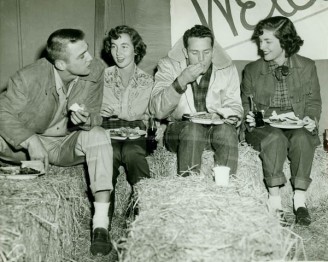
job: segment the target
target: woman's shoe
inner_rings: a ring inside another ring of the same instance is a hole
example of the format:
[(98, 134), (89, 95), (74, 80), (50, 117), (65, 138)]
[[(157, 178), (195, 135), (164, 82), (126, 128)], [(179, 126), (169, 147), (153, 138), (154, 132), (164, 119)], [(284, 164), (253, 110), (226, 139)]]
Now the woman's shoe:
[(295, 214), (296, 216), (296, 224), (307, 226), (311, 224), (311, 218), (307, 208), (305, 207), (300, 207), (296, 210)]

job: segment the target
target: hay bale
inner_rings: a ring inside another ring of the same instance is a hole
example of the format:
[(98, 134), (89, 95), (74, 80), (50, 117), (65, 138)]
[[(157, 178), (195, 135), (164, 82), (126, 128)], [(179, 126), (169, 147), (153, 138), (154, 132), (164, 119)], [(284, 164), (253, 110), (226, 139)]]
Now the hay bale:
[(81, 232), (81, 221), (86, 217), (90, 216), (90, 205), (86, 193), (87, 188), (84, 177), (84, 169), (80, 166), (67, 168), (52, 167), (47, 175), (31, 180), (12, 180), (2, 179), (0, 189), (1, 198), (0, 199), (0, 258), (4, 261), (69, 261), (77, 256), (77, 252), (78, 238)]
[[(267, 212), (266, 205), (267, 193), (263, 183), (263, 177), (261, 163), (257, 152), (247, 145), (239, 145), (240, 161), (236, 177), (232, 179), (230, 187), (226, 188), (218, 188), (213, 181), (211, 169), (213, 167), (212, 152), (204, 152), (202, 163), (202, 175), (191, 176), (184, 178), (176, 176), (176, 166), (168, 165), (168, 163), (176, 163), (176, 159), (169, 152), (160, 151), (160, 157), (156, 158), (156, 153), (151, 167), (156, 169), (153, 174), (161, 172), (162, 176), (154, 176), (154, 178), (141, 181), (137, 187), (140, 214), (131, 225), (127, 239), (119, 247), (119, 257), (121, 261), (255, 261), (306, 258), (304, 251), (302, 239), (290, 230), (280, 226), (278, 219)], [(164, 162), (161, 166), (160, 161)]]
[(141, 181), (138, 187), (139, 204), (140, 214), (131, 225), (127, 241), (121, 246), (122, 250), (120, 257), (121, 261), (241, 261), (290, 259), (299, 254), (302, 243), (298, 237), (288, 230), (281, 227), (277, 219), (266, 212), (265, 205), (252, 196), (238, 192), (235, 181), (230, 188), (218, 188), (210, 177), (191, 176), (187, 178), (177, 177), (151, 179)]

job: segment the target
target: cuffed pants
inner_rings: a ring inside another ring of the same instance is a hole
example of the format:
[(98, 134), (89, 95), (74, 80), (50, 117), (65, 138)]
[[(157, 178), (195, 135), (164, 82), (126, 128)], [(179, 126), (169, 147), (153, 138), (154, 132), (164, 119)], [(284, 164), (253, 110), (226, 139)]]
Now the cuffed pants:
[(178, 165), (178, 173), (189, 171), (199, 172), (200, 170), (202, 155), (203, 151), (208, 147), (214, 151), (214, 160), (215, 164), (230, 167), (232, 174), (236, 174), (238, 161), (238, 141), (237, 132), (235, 126), (227, 124), (215, 125), (203, 125), (194, 123), (187, 121), (180, 121), (168, 125), (164, 138), (165, 144), (168, 150), (177, 153)]
[[(38, 135), (48, 153), (49, 159), (49, 163), (58, 166), (70, 166), (86, 162), (88, 167), (88, 171), (90, 179), (90, 187), (92, 192), (95, 193), (98, 191), (113, 190), (112, 178), (113, 176), (113, 150), (111, 144), (110, 136), (102, 127), (95, 127), (88, 131), (79, 131), (73, 132), (66, 136), (62, 137), (49, 137)], [(25, 149), (19, 150), (15, 150), (8, 145), (2, 137), (0, 137), (0, 158), (9, 161), (17, 163), (21, 161), (29, 159), (28, 153)]]
[(246, 132), (246, 141), (256, 150), (260, 152), (260, 157), (262, 161), (263, 172), (265, 181), (268, 187), (280, 186), (286, 183), (286, 178), (283, 172), (283, 166), (287, 156), (290, 161), (291, 177), (291, 182), (294, 188), (297, 189), (307, 190), (312, 180), (310, 177), (313, 159), (316, 146), (320, 143), (319, 139), (317, 135), (312, 135), (309, 131), (304, 128), (298, 129), (280, 129), (266, 125), (262, 128), (255, 128), (250, 132)]

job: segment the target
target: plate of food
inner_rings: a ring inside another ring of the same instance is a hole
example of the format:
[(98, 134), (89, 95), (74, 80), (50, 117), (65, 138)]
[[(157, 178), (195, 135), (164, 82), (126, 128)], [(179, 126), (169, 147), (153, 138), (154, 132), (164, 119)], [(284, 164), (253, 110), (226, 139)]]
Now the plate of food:
[[(224, 121), (221, 117), (221, 116), (215, 113), (200, 112), (189, 116), (191, 122), (200, 124), (209, 125), (216, 125), (223, 124), (224, 122)], [(184, 115), (185, 117), (187, 116), (185, 115)]]
[(293, 112), (289, 113), (282, 114), (278, 115), (273, 112), (271, 116), (267, 119), (262, 120), (266, 123), (270, 124), (270, 126), (283, 129), (298, 129), (303, 127), (304, 126), (304, 122), (297, 117), (295, 116)]
[(20, 180), (33, 179), (45, 174), (43, 162), (39, 161), (22, 161), (21, 166), (0, 166), (0, 178), (11, 179)]
[(146, 135), (146, 131), (145, 130), (141, 130), (138, 126), (137, 128), (122, 127), (120, 128), (114, 129), (110, 129), (110, 135), (112, 139), (120, 140), (131, 139), (136, 139), (141, 137), (142, 136)]

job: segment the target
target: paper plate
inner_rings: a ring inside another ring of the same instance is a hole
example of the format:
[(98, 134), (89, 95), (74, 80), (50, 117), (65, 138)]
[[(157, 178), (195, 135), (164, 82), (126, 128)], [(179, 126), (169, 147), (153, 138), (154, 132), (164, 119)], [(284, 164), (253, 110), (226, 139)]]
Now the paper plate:
[(285, 123), (287, 124), (279, 123), (270, 123), (270, 126), (282, 129), (298, 129), (303, 127), (305, 125), (301, 124), (291, 124)]
[(219, 115), (211, 114), (204, 112), (199, 112), (189, 116), (191, 122), (206, 125), (216, 125), (223, 124), (224, 122), (220, 117)]
[(34, 179), (42, 175), (44, 174), (28, 174), (24, 175), (26, 174), (9, 175), (4, 175), (0, 174), (0, 179), (4, 179), (21, 180), (25, 180)]
[(134, 130), (137, 131), (138, 135), (133, 135), (125, 136), (121, 134), (120, 129), (121, 128), (116, 128), (118, 129), (110, 129), (110, 133), (111, 139), (119, 140), (123, 140), (127, 139), (127, 138), (132, 140), (140, 138), (140, 137), (145, 135), (148, 133), (144, 130)]
[(224, 123), (224, 121), (220, 119), (210, 120), (212, 119), (203, 119), (195, 118), (191, 118), (191, 122), (200, 124), (209, 125), (219, 125)]
[(19, 166), (7, 166), (5, 167), (0, 167), (0, 179), (10, 179), (21, 180), (34, 179), (46, 173), (42, 172), (34, 174), (20, 174), (21, 167)]
[(303, 127), (304, 125), (305, 124), (301, 121), (297, 122), (288, 122), (284, 121), (280, 122), (273, 122), (268, 119), (263, 119), (264, 122), (270, 124), (270, 126), (283, 129), (298, 129)]

